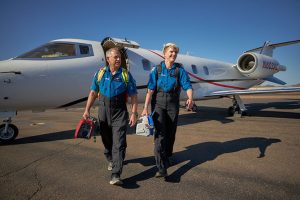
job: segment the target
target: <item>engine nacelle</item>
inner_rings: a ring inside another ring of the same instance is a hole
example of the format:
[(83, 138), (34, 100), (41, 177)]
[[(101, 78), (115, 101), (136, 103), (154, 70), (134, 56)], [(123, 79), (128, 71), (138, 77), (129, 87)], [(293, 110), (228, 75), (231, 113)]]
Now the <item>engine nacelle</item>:
[(251, 52), (247, 53), (245, 53), (238, 58), (237, 67), (237, 68), (241, 74), (242, 73), (244, 76), (257, 79), (271, 76), (271, 75), (280, 71), (285, 71), (286, 67), (279, 64), (279, 62), (273, 58), (268, 56)]

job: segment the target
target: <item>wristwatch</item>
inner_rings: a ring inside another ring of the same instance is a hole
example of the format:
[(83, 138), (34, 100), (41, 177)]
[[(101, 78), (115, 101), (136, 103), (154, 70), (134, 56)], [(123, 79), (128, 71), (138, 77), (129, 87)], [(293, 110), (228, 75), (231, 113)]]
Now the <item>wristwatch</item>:
[(135, 115), (136, 119), (138, 117), (138, 113), (136, 112), (132, 112), (131, 114)]

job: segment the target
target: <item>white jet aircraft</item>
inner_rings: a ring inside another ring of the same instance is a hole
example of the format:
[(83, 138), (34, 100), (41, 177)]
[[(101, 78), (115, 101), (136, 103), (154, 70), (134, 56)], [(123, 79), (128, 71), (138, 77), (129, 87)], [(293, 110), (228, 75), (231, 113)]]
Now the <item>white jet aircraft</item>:
[[(106, 65), (105, 56), (105, 51), (112, 47), (119, 47), (122, 51), (122, 64), (128, 68), (137, 82), (138, 94), (138, 100), (144, 101), (149, 74), (152, 68), (163, 60), (163, 53), (160, 51), (140, 48), (139, 44), (133, 41), (122, 39), (107, 37), (102, 42), (76, 39), (64, 39), (54, 40), (31, 51), (11, 59), (0, 62), (0, 117), (5, 119), (0, 127), (0, 142), (9, 142), (15, 139), (18, 134), (18, 129), (15, 125), (11, 124), (11, 118), (17, 115), (17, 110), (24, 110), (43, 111), (47, 109), (58, 108), (63, 108), (75, 105), (84, 105), (86, 100), (94, 73), (102, 66)], [(238, 59), (236, 64), (227, 63), (193, 56), (179, 54), (176, 61), (182, 63), (190, 76), (194, 91), (194, 99), (199, 99), (229, 97), (233, 99), (233, 104), (228, 110), (229, 115), (233, 116), (235, 112), (245, 113), (246, 109), (239, 95), (242, 94), (251, 94), (275, 92), (300, 91), (300, 88), (292, 87), (277, 88), (265, 90), (251, 90), (250, 88), (267, 80), (273, 82), (281, 84), (286, 84), (272, 75), (278, 72), (286, 70), (286, 67), (282, 65), (272, 57), (273, 48), (298, 43), (300, 40), (275, 44), (271, 44), (267, 42), (261, 47), (243, 53)], [(181, 98), (186, 98), (183, 94)]]

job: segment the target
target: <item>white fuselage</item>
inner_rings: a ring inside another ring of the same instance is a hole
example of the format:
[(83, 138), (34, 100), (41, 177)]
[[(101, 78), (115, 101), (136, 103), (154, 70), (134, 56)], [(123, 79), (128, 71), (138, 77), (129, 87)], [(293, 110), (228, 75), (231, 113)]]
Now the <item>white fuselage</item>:
[[(105, 65), (105, 58), (103, 49), (100, 42), (84, 40), (65, 40), (69, 42), (89, 44), (92, 47), (93, 55), (80, 57), (76, 56), (64, 59), (12, 59), (0, 62), (0, 111), (23, 110), (43, 110), (53, 108), (57, 108), (71, 105), (75, 105), (80, 102), (83, 103), (88, 95), (93, 76), (100, 67)], [(207, 98), (212, 92), (222, 90), (243, 89), (247, 89), (262, 82), (261, 80), (250, 80), (239, 72), (236, 68), (234, 64), (215, 61), (187, 55), (178, 55), (176, 62), (182, 63), (189, 75), (193, 84), (194, 94), (195, 99)], [(136, 81), (138, 89), (138, 97), (139, 101), (144, 101), (149, 75), (152, 68), (163, 60), (163, 55), (161, 51), (154, 51), (141, 48), (127, 48), (126, 52), (129, 69), (131, 73)], [(184, 98), (184, 92), (182, 92), (182, 98)]]

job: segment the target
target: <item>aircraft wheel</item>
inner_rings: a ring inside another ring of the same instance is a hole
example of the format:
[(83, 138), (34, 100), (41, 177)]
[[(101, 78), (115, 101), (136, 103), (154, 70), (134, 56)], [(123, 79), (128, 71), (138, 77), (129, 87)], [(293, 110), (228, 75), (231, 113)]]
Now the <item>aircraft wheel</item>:
[(248, 116), (248, 113), (245, 111), (241, 111), (241, 117)]
[(228, 116), (234, 116), (235, 110), (236, 109), (232, 106), (228, 108)]
[(12, 141), (17, 137), (18, 133), (18, 128), (14, 125), (13, 124), (9, 124), (8, 127), (7, 132), (4, 132), (5, 128), (5, 124), (1, 124), (3, 125), (0, 125), (0, 142), (3, 143), (8, 143)]
[(235, 112), (238, 112), (238, 114), (242, 114), (240, 113), (242, 112), (239, 106), (237, 105), (235, 108)]

